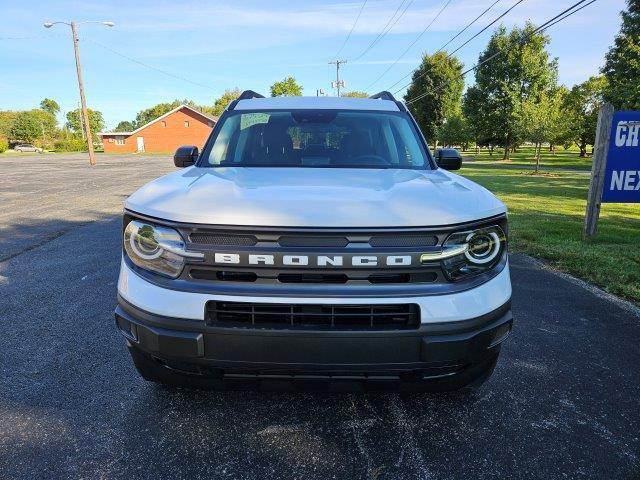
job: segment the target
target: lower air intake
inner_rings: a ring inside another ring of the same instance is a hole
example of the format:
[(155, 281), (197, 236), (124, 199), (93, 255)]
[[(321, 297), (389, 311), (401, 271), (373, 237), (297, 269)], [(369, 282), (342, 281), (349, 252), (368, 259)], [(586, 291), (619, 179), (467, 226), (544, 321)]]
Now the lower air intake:
[(355, 305), (278, 304), (210, 301), (206, 307), (206, 317), (208, 325), (231, 327), (264, 328), (370, 330), (393, 330), (416, 329), (420, 326), (420, 312), (417, 304)]

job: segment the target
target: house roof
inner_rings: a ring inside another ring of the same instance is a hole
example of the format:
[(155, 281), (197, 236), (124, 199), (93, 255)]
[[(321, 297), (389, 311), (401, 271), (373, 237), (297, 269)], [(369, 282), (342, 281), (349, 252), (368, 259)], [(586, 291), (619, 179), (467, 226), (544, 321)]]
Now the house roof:
[(117, 132), (113, 131), (107, 132), (100, 132), (97, 134), (101, 136), (108, 135), (114, 135), (129, 136), (134, 134), (142, 130), (152, 124), (184, 108), (185, 108), (203, 117), (215, 122), (219, 121), (219, 117), (210, 116), (204, 113), (185, 104), (182, 104), (168, 112), (154, 119), (142, 126), (132, 131), (128, 132)]

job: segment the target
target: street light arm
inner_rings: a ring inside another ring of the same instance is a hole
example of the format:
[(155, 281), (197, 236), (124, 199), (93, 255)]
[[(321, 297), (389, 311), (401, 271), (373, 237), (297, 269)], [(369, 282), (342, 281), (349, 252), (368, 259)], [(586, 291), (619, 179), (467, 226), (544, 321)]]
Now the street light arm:
[(55, 25), (58, 24), (63, 24), (71, 27), (71, 23), (75, 23), (77, 25), (91, 23), (97, 23), (102, 24), (106, 26), (111, 27), (115, 26), (115, 23), (111, 21), (92, 21), (86, 20), (88, 21), (72, 22), (57, 21), (55, 22), (46, 22), (43, 24), (45, 28), (50, 28)]
[(110, 21), (81, 21), (79, 22), (74, 22), (78, 25), (82, 24), (95, 23), (102, 24), (109, 27), (113, 27), (115, 24), (114, 22)]
[(50, 28), (53, 26), (57, 24), (64, 24), (68, 26), (72, 25), (71, 24), (67, 22), (59, 21), (55, 21), (57, 22), (46, 22), (43, 24), (45, 28)]

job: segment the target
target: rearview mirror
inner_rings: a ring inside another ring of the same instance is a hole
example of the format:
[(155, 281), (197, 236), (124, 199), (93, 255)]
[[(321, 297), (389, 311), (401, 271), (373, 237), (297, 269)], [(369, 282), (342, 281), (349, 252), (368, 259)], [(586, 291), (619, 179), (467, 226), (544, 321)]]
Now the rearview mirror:
[(198, 147), (194, 146), (180, 146), (176, 151), (174, 157), (174, 165), (177, 167), (182, 168), (193, 165), (197, 162), (199, 153)]
[(462, 158), (458, 151), (454, 149), (441, 149), (436, 152), (436, 160), (439, 167), (448, 170), (457, 170), (461, 168), (462, 164)]

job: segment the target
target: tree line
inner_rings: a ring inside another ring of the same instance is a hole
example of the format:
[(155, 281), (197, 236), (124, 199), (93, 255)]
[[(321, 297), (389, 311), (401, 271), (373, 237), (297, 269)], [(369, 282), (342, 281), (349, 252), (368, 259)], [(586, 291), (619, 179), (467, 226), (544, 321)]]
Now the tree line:
[(509, 159), (512, 152), (525, 142), (535, 145), (536, 166), (544, 144), (553, 152), (557, 146), (569, 147), (576, 144), (582, 157), (588, 156), (588, 147), (593, 145), (599, 108), (606, 101), (612, 103), (616, 109), (640, 110), (640, 90), (637, 83), (640, 78), (640, 0), (628, 0), (628, 10), (622, 13), (623, 21), (621, 31), (606, 57), (602, 72), (571, 88), (558, 84), (558, 59), (550, 57), (547, 49), (550, 39), (543, 33), (534, 33), (535, 27), (529, 23), (523, 28), (507, 29), (501, 26), (493, 33), (485, 49), (480, 53), (475, 71), (475, 83), (464, 90), (463, 64), (455, 57), (443, 52), (423, 56), (420, 66), (413, 74), (411, 83), (404, 98), (426, 137), (432, 140), (435, 145), (460, 146), (465, 150), (474, 144), (476, 149), (487, 148), (492, 155), (495, 147), (502, 149), (504, 159)]
[[(242, 92), (239, 88), (225, 90), (220, 97), (216, 98), (212, 105), (201, 105), (189, 100), (175, 100), (171, 102), (161, 103), (140, 111), (133, 120), (120, 121), (113, 131), (118, 132), (132, 131), (144, 125), (179, 106), (185, 104), (202, 112), (216, 117), (221, 115), (229, 103), (238, 98)], [(270, 95), (273, 97), (286, 96), (302, 96), (303, 92), (303, 86), (292, 76), (288, 76), (282, 80), (274, 83), (270, 86)], [(352, 91), (342, 95), (350, 97), (368, 97), (367, 92), (356, 91)]]
[[(43, 148), (70, 151), (81, 151), (86, 149), (86, 143), (82, 136), (81, 114), (80, 109), (67, 112), (65, 116), (65, 122), (61, 128), (58, 124), (57, 116), (60, 112), (60, 106), (54, 99), (44, 98), (37, 108), (21, 111), (0, 111), (0, 152), (5, 151), (11, 143), (31, 143)], [(104, 127), (104, 121), (101, 112), (89, 109), (88, 111), (91, 130), (96, 134)]]
[[(57, 101), (45, 97), (36, 108), (22, 111), (0, 111), (0, 152), (5, 151), (10, 144), (23, 143), (31, 143), (43, 148), (67, 151), (81, 151), (86, 149), (86, 141), (83, 137), (80, 109), (67, 112), (64, 117), (65, 121), (60, 127), (57, 118), (61, 110)], [(178, 100), (158, 104), (140, 111), (133, 120), (120, 121), (114, 131), (132, 131), (182, 104), (186, 104), (206, 113), (216, 116), (220, 115), (229, 103), (240, 95), (240, 89), (225, 90), (225, 92), (210, 105), (198, 105), (190, 100)], [(302, 95), (302, 86), (292, 77), (288, 77), (271, 85), (271, 96), (294, 95)], [(102, 112), (88, 108), (89, 125), (95, 142), (99, 142), (98, 133), (104, 129), (105, 124)]]

